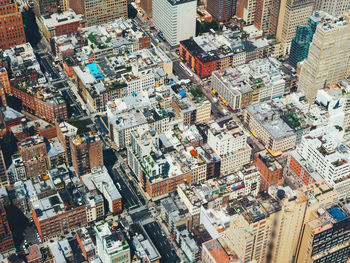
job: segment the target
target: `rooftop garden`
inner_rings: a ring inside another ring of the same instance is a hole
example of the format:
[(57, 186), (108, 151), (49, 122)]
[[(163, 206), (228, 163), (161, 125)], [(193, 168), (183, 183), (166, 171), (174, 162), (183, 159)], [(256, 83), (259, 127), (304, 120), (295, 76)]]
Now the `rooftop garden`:
[(77, 128), (78, 128), (78, 131), (77, 132), (79, 135), (82, 134), (89, 132), (90, 130), (80, 119), (76, 118), (72, 118), (69, 120), (67, 120), (67, 124), (68, 123), (72, 125)]
[(200, 90), (202, 89), (198, 87), (194, 87), (190, 89), (189, 88), (189, 92), (195, 97), (204, 97), (204, 94), (202, 90)]

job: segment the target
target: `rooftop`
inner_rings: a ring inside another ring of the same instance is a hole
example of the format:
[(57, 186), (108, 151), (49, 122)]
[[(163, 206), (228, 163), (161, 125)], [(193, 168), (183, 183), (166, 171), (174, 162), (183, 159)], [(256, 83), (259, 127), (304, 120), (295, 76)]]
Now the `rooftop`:
[(50, 15), (45, 16), (41, 16), (40, 18), (45, 26), (50, 30), (55, 27), (56, 27), (76, 22), (81, 22), (83, 19), (83, 15), (79, 14), (76, 14), (72, 8), (68, 10), (61, 13), (54, 13)]

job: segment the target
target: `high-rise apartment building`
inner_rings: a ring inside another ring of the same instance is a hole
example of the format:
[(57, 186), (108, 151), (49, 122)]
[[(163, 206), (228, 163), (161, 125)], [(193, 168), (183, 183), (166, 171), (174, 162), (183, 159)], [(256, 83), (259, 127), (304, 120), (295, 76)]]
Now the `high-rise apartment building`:
[(221, 22), (225, 22), (229, 21), (234, 14), (235, 4), (236, 1), (237, 3), (237, 0), (208, 0), (207, 3), (207, 10), (212, 16), (214, 20)]
[(249, 25), (254, 23), (256, 6), (256, 0), (239, 0), (237, 1), (236, 16), (242, 19)]
[(77, 174), (80, 176), (87, 174), (91, 172), (91, 168), (96, 167), (103, 167), (103, 160), (102, 143), (98, 135), (88, 134), (82, 136), (78, 135), (71, 138), (70, 141), (72, 164)]
[(281, 2), (286, 0), (271, 0), (271, 7), (269, 21), (269, 25), (268, 34), (274, 36), (276, 36), (280, 10)]
[(5, 187), (9, 186), (9, 180), (7, 174), (6, 166), (5, 161), (2, 151), (0, 147), (0, 187)]
[(109, 22), (121, 17), (127, 17), (128, 15), (127, 4), (127, 0), (70, 0), (69, 4), (72, 9), (78, 14), (83, 14), (86, 22), (86, 26), (96, 25)]
[(60, 1), (58, 0), (33, 0), (34, 12), (37, 16), (43, 16), (57, 12), (58, 10), (59, 5)]
[(24, 29), (22, 17), (21, 13), (18, 11), (18, 7), (14, 0), (0, 0), (0, 49), (8, 49), (11, 47), (22, 44), (26, 42)]
[(329, 207), (322, 207), (317, 210), (312, 212), (304, 227), (300, 240), (295, 262), (299, 263), (306, 262), (315, 263), (338, 262), (348, 262), (350, 253), (350, 219), (349, 210), (336, 204)]
[(10, 254), (11, 252), (15, 252), (15, 248), (14, 241), (12, 235), (11, 229), (10, 229), (6, 212), (2, 201), (0, 199), (0, 255)]
[(257, 29), (261, 30), (265, 33), (269, 32), (269, 27), (272, 9), (273, 1), (271, 0), (257, 0), (256, 3), (255, 14), (254, 21), (254, 25), (255, 25)]
[(307, 58), (309, 52), (309, 48), (311, 43), (318, 24), (322, 21), (327, 14), (323, 12), (315, 11), (312, 16), (308, 18), (308, 25), (300, 25), (297, 27), (296, 36), (292, 41), (290, 54), (289, 61), (290, 65), (296, 68), (298, 63), (299, 62)]
[(318, 90), (324, 88), (327, 84), (336, 83), (342, 81), (347, 75), (350, 59), (350, 11), (346, 15), (336, 18), (328, 18), (318, 25), (312, 41), (307, 59), (302, 67), (299, 80), (298, 89), (303, 92), (309, 100), (310, 104), (314, 102)]
[(164, 37), (171, 46), (176, 46), (181, 41), (195, 36), (196, 26), (196, 13), (197, 1), (193, 0), (153, 0), (152, 2), (153, 16), (153, 23), (156, 28), (157, 29), (162, 32)]
[(328, 13), (329, 14), (336, 16), (342, 15), (345, 12), (350, 8), (350, 4), (349, 0), (315, 0), (314, 3), (314, 10), (319, 11), (324, 11)]
[(313, 0), (281, 0), (279, 8), (278, 23), (277, 22), (276, 38), (281, 41), (284, 49), (284, 54), (289, 53), (290, 48), (292, 39), (295, 37), (298, 24), (299, 25), (303, 25), (307, 23), (307, 19), (312, 15), (313, 4)]
[(239, 258), (243, 262), (249, 262), (255, 259), (257, 263), (281, 262), (292, 262), (292, 258), (296, 248), (299, 235), (303, 222), (303, 216), (307, 207), (307, 198), (299, 191), (294, 192), (289, 188), (280, 189), (276, 188), (268, 190), (271, 194), (264, 194), (259, 201), (247, 208), (246, 212), (241, 214), (232, 220), (227, 234), (229, 242)]

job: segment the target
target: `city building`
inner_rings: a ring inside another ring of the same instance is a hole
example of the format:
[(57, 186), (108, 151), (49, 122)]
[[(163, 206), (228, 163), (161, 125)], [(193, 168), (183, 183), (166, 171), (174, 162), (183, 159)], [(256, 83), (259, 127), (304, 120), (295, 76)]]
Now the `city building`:
[(61, 13), (55, 13), (51, 15), (40, 16), (37, 20), (38, 21), (38, 25), (46, 40), (50, 42), (52, 38), (58, 36), (72, 34), (77, 33), (78, 29), (83, 26), (83, 18), (82, 14), (78, 15), (71, 9)]
[(236, 0), (222, 0), (218, 1), (212, 0), (208, 0), (206, 10), (212, 15), (213, 19), (219, 22), (227, 22), (233, 17), (235, 10), (235, 6)]
[(8, 178), (6, 165), (2, 150), (0, 147), (0, 187), (5, 187), (9, 186), (9, 180)]
[(39, 62), (37, 60), (32, 47), (30, 43), (24, 43), (26, 44), (19, 45), (3, 51), (4, 58), (8, 60), (9, 69), (7, 70), (12, 72), (10, 81), (11, 83), (11, 94), (21, 100), (23, 109), (53, 123), (55, 122), (56, 118), (60, 118), (64, 120), (68, 119), (67, 107), (66, 103), (60, 94), (56, 87), (47, 83), (46, 78), (41, 70)]
[(152, 0), (152, 18), (155, 28), (161, 32), (168, 43), (172, 46), (178, 45), (180, 41), (191, 38), (195, 36), (196, 26), (196, 12), (197, 2), (193, 0)]
[(28, 121), (24, 118), (22, 118), (20, 124), (16, 124), (10, 127), (10, 130), (14, 135), (18, 141), (21, 141), (25, 139), (31, 135), (39, 135), (43, 137), (48, 140), (55, 138), (57, 135), (56, 127), (52, 124), (45, 121), (41, 119), (31, 120), (33, 121)]
[(11, 255), (9, 254), (15, 253), (15, 246), (13, 238), (11, 228), (10, 230), (8, 219), (4, 205), (2, 200), (0, 200), (0, 255)]
[(237, 17), (243, 19), (247, 25), (250, 25), (254, 23), (256, 8), (257, 1), (253, 0), (237, 0), (237, 4), (236, 15)]
[[(4, 90), (2, 91), (1, 92), (1, 96), (3, 100), (5, 100), (7, 99), (3, 97), (3, 93), (8, 94), (11, 92), (10, 83), (8, 73), (5, 67), (4, 66), (0, 66), (0, 81), (1, 85), (0, 87)], [(2, 104), (5, 106), (7, 106), (6, 102)]]
[(279, 162), (267, 151), (263, 151), (258, 154), (257, 159), (256, 165), (258, 168), (261, 174), (261, 181), (260, 190), (263, 191), (267, 191), (269, 187), (276, 184), (281, 185), (283, 181), (282, 177), (283, 173), (283, 168)]
[(312, 16), (308, 18), (308, 25), (300, 25), (297, 27), (296, 36), (292, 41), (289, 60), (290, 65), (297, 69), (297, 64), (307, 58), (309, 52), (309, 48), (311, 43), (318, 24), (326, 17), (326, 13), (318, 11), (314, 11)]
[(28, 263), (40, 263), (42, 259), (42, 255), (43, 256), (40, 251), (39, 246), (35, 244), (36, 245), (31, 245), (28, 249), (29, 254), (26, 258)]
[(283, 111), (279, 113), (279, 103), (275, 104), (273, 102), (256, 104), (248, 106), (245, 110), (245, 116), (244, 121), (247, 127), (256, 138), (275, 156), (280, 154), (284, 151), (294, 148), (297, 142), (297, 134), (296, 129), (298, 129), (298, 138), (302, 136), (304, 130), (300, 120), (296, 115), (295, 120), (292, 118), (282, 118), (279, 116), (283, 115)]
[(290, 52), (291, 42), (296, 34), (297, 26), (306, 24), (308, 19), (312, 15), (313, 5), (313, 0), (280, 0), (279, 13), (277, 26), (276, 37), (282, 44), (283, 46), (283, 54), (289, 54)]
[[(349, 173), (350, 165), (348, 153), (349, 149), (341, 142), (340, 137), (337, 132), (328, 127), (322, 127), (312, 131), (308, 135), (304, 136), (300, 144), (296, 149), (296, 153), (292, 152), (289, 161), (288, 166), (292, 173), (293, 174), (298, 177), (307, 185), (312, 180), (317, 182), (324, 181), (326, 182), (337, 191), (340, 200), (349, 197), (350, 181)], [(305, 172), (303, 174), (300, 170)], [(314, 177), (311, 179), (308, 177)]]
[(85, 227), (83, 227), (77, 231), (76, 232), (76, 236), (79, 246), (83, 253), (85, 260), (88, 260), (96, 255), (96, 248), (92, 240), (88, 231)]
[(228, 31), (218, 36), (214, 34), (210, 33), (203, 34), (203, 35), (187, 39), (180, 41), (179, 51), (182, 59), (198, 76), (202, 78), (209, 77), (213, 71), (226, 67), (243, 65), (246, 60), (246, 55), (244, 51), (244, 46), (242, 42), (233, 32)]
[(66, 162), (67, 166), (72, 166), (72, 156), (70, 143), (70, 139), (77, 135), (78, 129), (78, 128), (66, 122), (56, 120), (56, 123), (57, 137), (60, 142), (64, 148), (66, 153), (67, 158)]
[(70, 0), (69, 6), (74, 10), (76, 14), (82, 14), (86, 22), (87, 26), (98, 25), (104, 23), (110, 22), (114, 20), (122, 17), (126, 18), (128, 15), (127, 4), (127, 0), (118, 0), (120, 1), (110, 0), (103, 1), (95, 0)]
[(161, 258), (161, 256), (152, 241), (141, 233), (137, 233), (132, 239), (132, 243), (135, 247), (136, 252), (137, 258), (146, 262), (155, 263), (159, 263)]
[(346, 0), (315, 0), (314, 5), (314, 10), (319, 11), (323, 11), (327, 13), (335, 16), (339, 16), (341, 15), (349, 9), (350, 5), (350, 3)]
[[(101, 219), (105, 216), (105, 213), (104, 200), (102, 195), (96, 192), (96, 188), (92, 187), (93, 191), (91, 191), (85, 194), (86, 209), (87, 221), (88, 223), (93, 222), (94, 222)], [(83, 180), (85, 180), (85, 176), (84, 175)]]
[(101, 193), (108, 203), (108, 207), (109, 211), (115, 214), (122, 211), (122, 198), (120, 194), (108, 172), (106, 167), (102, 166), (103, 167), (96, 167), (91, 169), (91, 173), (83, 176), (82, 180), (87, 187), (90, 191), (97, 190)]
[(348, 13), (343, 16), (335, 18), (326, 18), (323, 22), (318, 25), (309, 49), (309, 54), (301, 69), (298, 86), (298, 90), (302, 91), (311, 104), (315, 101), (317, 91), (325, 87), (326, 85), (342, 81), (348, 74), (350, 58), (350, 47), (348, 44), (350, 37), (350, 13)]
[(102, 142), (97, 134), (88, 133), (90, 134), (78, 135), (70, 137), (70, 144), (72, 163), (73, 166), (77, 175), (82, 176), (90, 173), (92, 168), (97, 167), (103, 167), (103, 159)]
[(269, 194), (262, 195), (258, 202), (253, 202), (244, 207), (244, 212), (240, 214), (231, 221), (227, 234), (230, 246), (236, 253), (239, 259), (244, 262), (249, 262), (253, 260), (257, 262), (291, 262), (297, 246), (299, 235), (303, 225), (303, 216), (307, 208), (308, 200), (300, 191), (293, 192), (289, 187), (283, 188), (277, 188), (269, 189)]
[(45, 175), (49, 167), (49, 163), (47, 151), (46, 144), (43, 137), (39, 135), (29, 137), (21, 141), (17, 144), (21, 157), (21, 161), (25, 164), (24, 165), (26, 172), (26, 176), (30, 178), (35, 177), (41, 175), (41, 176)]
[(238, 258), (236, 254), (230, 249), (223, 238), (215, 238), (217, 239), (212, 239), (202, 244), (202, 254), (201, 258), (203, 263), (237, 263), (241, 262)]
[(107, 263), (112, 263), (116, 262), (127, 263), (131, 262), (130, 253), (130, 248), (128, 244), (122, 231), (117, 227), (118, 223), (110, 221), (102, 222), (95, 225), (94, 228), (96, 235), (96, 240), (97, 252), (102, 262)]
[(349, 258), (349, 253), (350, 249), (348, 233), (350, 224), (349, 213), (349, 205), (342, 206), (335, 203), (327, 207), (321, 207), (317, 210), (312, 212), (310, 216), (305, 221), (305, 226), (300, 238), (300, 242), (295, 262), (311, 262), (313, 263), (339, 261), (340, 262), (347, 262)]
[(143, 11), (144, 11), (146, 15), (151, 16), (152, 16), (152, 0), (141, 0), (140, 2), (140, 6)]
[(31, 202), (31, 209), (33, 220), (41, 238), (45, 240), (52, 237), (59, 236), (66, 231), (76, 229), (87, 224), (85, 203), (80, 192), (76, 189), (73, 189), (72, 195), (66, 190)]
[(272, 11), (271, 10), (273, 5), (274, 4), (272, 3), (277, 1), (265, 0), (257, 0), (256, 2), (254, 18), (254, 26), (259, 30), (263, 31), (264, 33), (268, 33), (270, 26), (271, 12), (274, 12)]
[[(61, 1), (57, 0), (33, 0), (34, 14), (35, 12), (36, 16), (43, 16), (55, 13), (58, 11), (59, 3)], [(62, 0), (63, 3), (66, 0)]]
[(283, 73), (281, 69), (281, 63), (273, 58), (265, 58), (251, 61), (248, 65), (244, 65), (234, 68), (231, 67), (212, 72), (212, 91), (215, 95), (217, 92), (221, 100), (233, 110), (244, 108), (252, 104), (259, 103), (279, 97), (282, 97), (285, 92), (287, 84)]
[(22, 17), (22, 14), (18, 11), (18, 7), (16, 2), (12, 0), (1, 0), (0, 3), (0, 49), (8, 49), (14, 46), (22, 44), (26, 42)]

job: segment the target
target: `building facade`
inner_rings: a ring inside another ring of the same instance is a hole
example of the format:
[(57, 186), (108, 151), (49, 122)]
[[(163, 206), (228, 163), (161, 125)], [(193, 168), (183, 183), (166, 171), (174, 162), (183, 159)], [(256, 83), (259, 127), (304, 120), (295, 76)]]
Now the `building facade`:
[(181, 41), (195, 36), (196, 24), (196, 10), (197, 2), (193, 0), (153, 0), (152, 5), (153, 13), (152, 11), (153, 23), (157, 30), (161, 31), (164, 37), (171, 46), (176, 46)]
[(117, 0), (119, 1), (111, 0), (106, 0), (102, 1), (96, 0), (70, 0), (70, 7), (78, 14), (83, 14), (85, 19), (87, 27), (88, 26), (96, 25), (109, 22), (121, 17), (127, 17), (128, 15), (127, 4), (127, 0)]
[(77, 174), (80, 176), (90, 173), (91, 169), (95, 167), (103, 167), (103, 160), (102, 143), (98, 135), (89, 134), (82, 136), (78, 135), (71, 138), (70, 140), (70, 144), (72, 159), (72, 164)]
[(339, 82), (343, 80), (347, 75), (350, 59), (350, 45), (348, 45), (350, 38), (350, 13), (347, 13), (345, 17), (331, 18), (318, 25), (311, 44), (308, 57), (302, 67), (298, 85), (298, 89), (303, 92), (311, 105), (315, 100), (318, 91), (323, 88), (328, 84)]
[(13, 253), (15, 253), (15, 246), (11, 230), (9, 226), (8, 220), (5, 208), (3, 203), (1, 199), (0, 201), (0, 254), (7, 255)]
[(227, 22), (231, 19), (234, 14), (235, 4), (236, 0), (218, 0), (220, 1), (212, 0), (208, 0), (206, 10), (212, 15), (213, 19), (219, 22)]
[(26, 41), (23, 23), (22, 16), (20, 12), (18, 11), (18, 7), (14, 0), (1, 0), (0, 3), (0, 49), (8, 49), (11, 47), (25, 43)]

